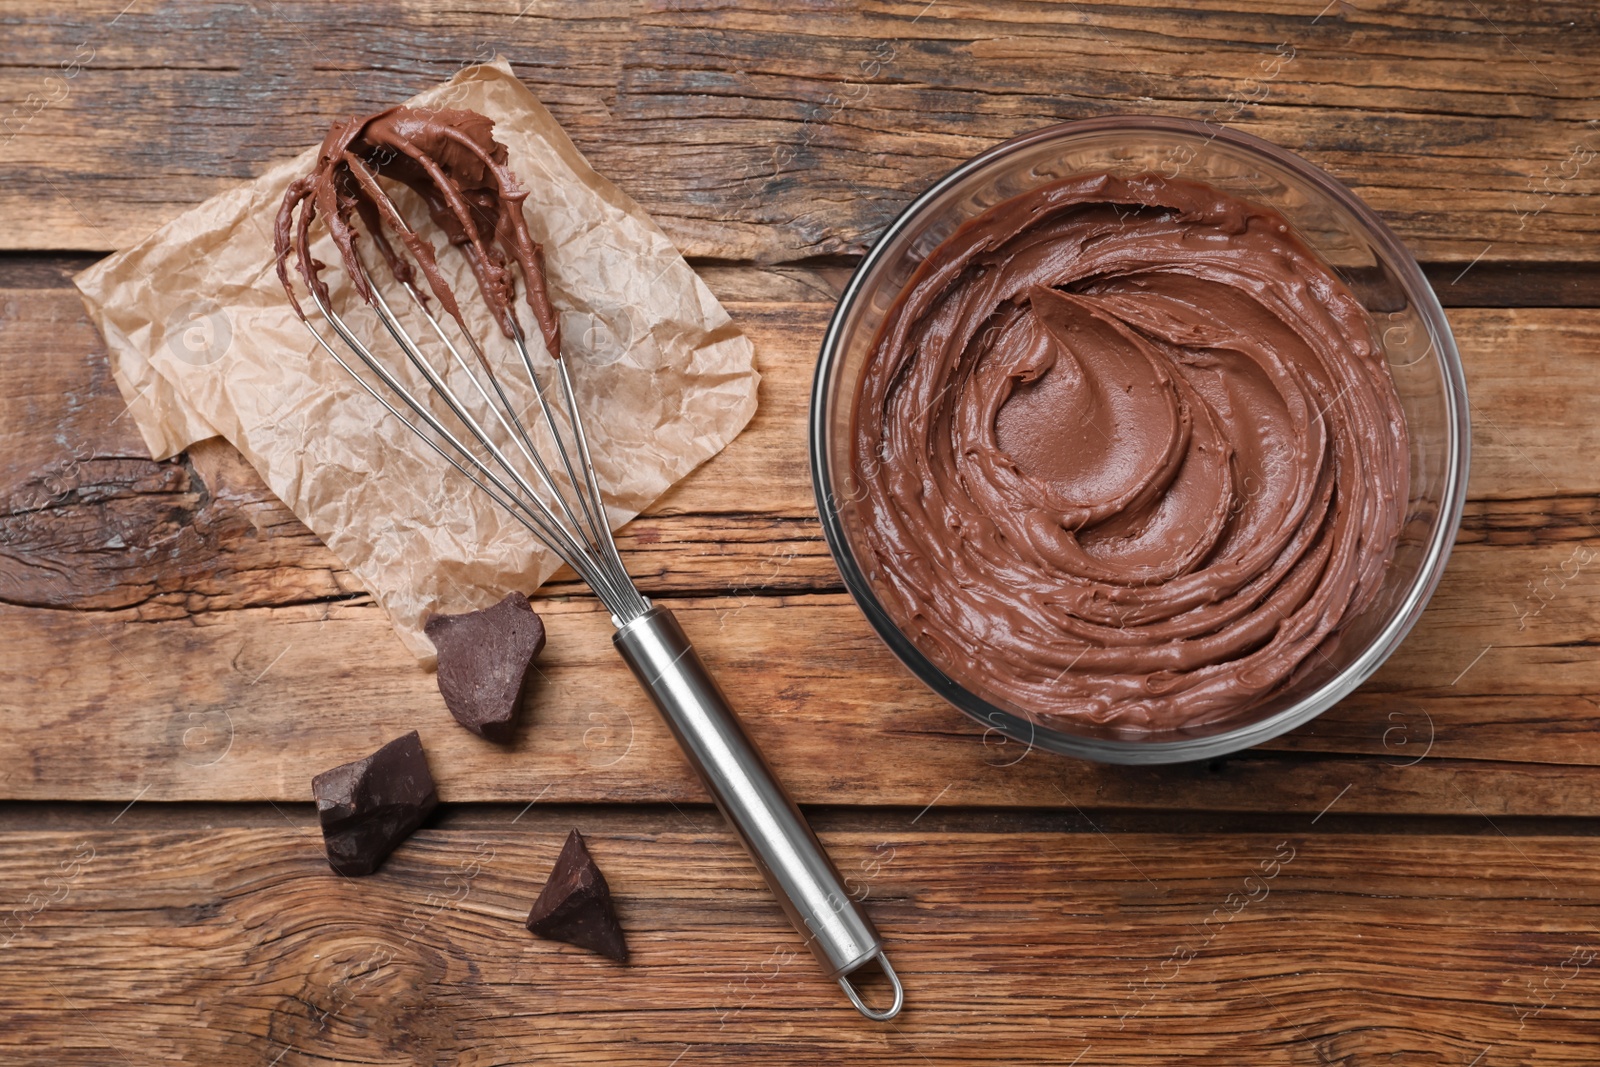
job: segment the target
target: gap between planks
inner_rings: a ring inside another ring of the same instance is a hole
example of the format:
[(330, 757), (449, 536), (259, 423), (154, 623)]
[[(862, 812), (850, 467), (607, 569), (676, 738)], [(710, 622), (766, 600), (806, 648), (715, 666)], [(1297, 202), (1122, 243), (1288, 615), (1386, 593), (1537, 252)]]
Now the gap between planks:
[[(1589, 838), (1600, 836), (1600, 817), (1502, 816), (1491, 821), (1480, 815), (1326, 814), (1317, 818), (1306, 812), (1246, 812), (1104, 808), (992, 808), (960, 806), (919, 810), (907, 805), (805, 805), (806, 818), (816, 831), (837, 833), (914, 832), (928, 836), (1049, 833), (1066, 834), (1208, 834), (1247, 835), (1291, 832), (1302, 836), (1480, 836)], [(313, 803), (8, 801), (0, 803), (0, 832), (81, 832), (106, 829), (112, 823), (125, 832), (259, 828), (313, 832), (318, 818)], [(504, 833), (563, 833), (572, 828), (599, 834), (662, 834), (694, 829), (731, 838), (732, 832), (710, 804), (604, 803), (518, 805), (514, 803), (444, 803), (422, 827), (450, 832), (483, 830)]]
[[(1470, 263), (1430, 262), (1420, 265), (1444, 308), (1600, 308), (1600, 262), (1521, 262), (1482, 260)], [(46, 289), (71, 288), (71, 278), (108, 254), (89, 250), (54, 251), (0, 251), (0, 289)], [(703, 257), (687, 257), (688, 264), (699, 272), (740, 269), (767, 271), (804, 270), (851, 272), (860, 261), (860, 256), (833, 255), (764, 263)]]

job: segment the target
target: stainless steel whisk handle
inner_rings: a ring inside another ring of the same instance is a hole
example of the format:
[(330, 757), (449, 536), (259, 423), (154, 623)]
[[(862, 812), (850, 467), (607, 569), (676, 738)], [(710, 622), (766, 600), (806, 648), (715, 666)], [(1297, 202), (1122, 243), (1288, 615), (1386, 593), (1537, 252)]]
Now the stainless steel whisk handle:
[[(855, 1007), (868, 1018), (884, 1022), (898, 1014), (903, 1004), (903, 989), (885, 954), (880, 936), (845, 888), (837, 870), (796, 806), (779, 784), (670, 611), (654, 607), (646, 614), (624, 625), (612, 638), (619, 652), (659, 710), (722, 813), (733, 826), (789, 918), (831, 978), (837, 979)], [(848, 978), (851, 973), (876, 960), (893, 986), (893, 1005), (881, 1011), (868, 1007)]]

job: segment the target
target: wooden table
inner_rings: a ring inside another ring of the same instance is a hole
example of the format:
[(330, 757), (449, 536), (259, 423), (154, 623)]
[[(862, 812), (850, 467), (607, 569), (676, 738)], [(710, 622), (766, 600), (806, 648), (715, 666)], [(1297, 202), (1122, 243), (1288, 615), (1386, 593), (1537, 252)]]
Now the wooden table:
[[(1600, 1060), (1600, 576), (1600, 254), (1600, 18), (1592, 4), (1236, 0), (1147, 8), (1122, 2), (813, 4), (416, 4), (4, 2), (0, 28), (0, 520), (0, 1059), (9, 1064), (867, 1064), (1592, 1064)], [(1470, 503), (1443, 585), (1405, 647), (1360, 692), (1301, 731), (1223, 761), (1147, 770), (1094, 766), (1002, 744), (929, 694), (889, 657), (845, 594), (820, 537), (805, 467), (804, 414), (820, 331), (855, 260), (907, 200), (959, 161), (1002, 138), (1058, 120), (1129, 111), (1212, 119), (1300, 151), (1366, 197), (1426, 264), (1460, 339), (1475, 415)], [(597, 166), (653, 212), (757, 345), (761, 409), (745, 434), (625, 530), (623, 549), (647, 593), (674, 606), (890, 941), (909, 993), (905, 1015), (887, 1027), (860, 1020), (816, 970), (612, 652), (594, 600), (560, 580), (538, 598), (552, 634), (525, 728), (508, 754), (456, 727), (371, 600), (226, 445), (210, 441), (164, 464), (144, 454), (68, 276), (316, 138), (332, 117), (394, 101), (502, 52)], [(424, 736), (446, 805), (375, 877), (344, 881), (327, 870), (308, 795), (311, 776), (414, 727)], [(519, 924), (570, 827), (582, 828), (615, 890), (635, 957), (627, 968), (527, 935)]]

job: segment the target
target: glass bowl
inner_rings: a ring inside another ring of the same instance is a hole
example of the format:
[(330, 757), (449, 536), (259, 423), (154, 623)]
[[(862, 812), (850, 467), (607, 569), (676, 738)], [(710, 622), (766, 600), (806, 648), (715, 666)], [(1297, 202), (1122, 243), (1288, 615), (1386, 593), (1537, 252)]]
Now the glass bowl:
[[(1354, 690), (1384, 662), (1414, 625), (1439, 580), (1461, 518), (1468, 470), (1469, 416), (1462, 366), (1443, 310), (1412, 256), (1378, 216), (1339, 182), (1296, 155), (1255, 137), (1198, 121), (1125, 115), (1059, 124), (1000, 144), (955, 169), (917, 199), (890, 225), (856, 270), (826, 330), (815, 377), (810, 410), (810, 455), (814, 489), (827, 541), (847, 587), (875, 630), (905, 665), (942, 697), (984, 725), (1026, 744), (1063, 754), (1113, 763), (1152, 764), (1211, 758), (1261, 743), (1312, 719)], [(882, 607), (858, 560), (865, 547), (850, 456), (854, 397), (879, 327), (916, 267), (962, 223), (1007, 199), (1068, 176), (1102, 171), (1123, 175), (1146, 172), (1203, 181), (1236, 196), (1275, 209), (1347, 284), (1377, 324), (1409, 428), (1410, 492), (1404, 526), (1385, 583), (1368, 611), (1349, 622), (1328, 661), (1264, 704), (1207, 723), (1165, 731), (1134, 731), (1038, 717), (992, 694), (980, 694), (953, 681), (906, 637)]]

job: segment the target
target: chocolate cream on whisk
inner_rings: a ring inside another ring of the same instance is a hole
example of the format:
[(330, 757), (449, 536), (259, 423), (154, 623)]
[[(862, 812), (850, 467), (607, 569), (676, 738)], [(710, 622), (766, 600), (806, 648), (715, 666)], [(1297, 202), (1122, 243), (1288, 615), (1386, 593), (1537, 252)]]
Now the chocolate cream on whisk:
[(1037, 715), (1145, 730), (1164, 730), (1226, 718), (1266, 701), (1329, 657), (1345, 625), (1373, 602), (1395, 547), (1408, 494), (1408, 451), (1403, 413), (1374, 325), (1358, 301), (1276, 213), (1197, 182), (1101, 174), (1066, 179), (1006, 201), (960, 227), (918, 269), (887, 316), (860, 381), (854, 416), (853, 492), (868, 549), (861, 562), (886, 611), (931, 662), (969, 689)]
[[(516, 285), (510, 262), (521, 266), (526, 298), (550, 355), (560, 357), (558, 318), (547, 296), (542, 250), (529, 233), (521, 206), (527, 195), (508, 165), (506, 147), (493, 139), (493, 121), (478, 112), (456, 109), (424, 109), (399, 106), (334, 123), (320, 148), (313, 170), (289, 185), (275, 222), (276, 271), (297, 312), (302, 309), (287, 276), (291, 252), (305, 284), (326, 302), (330, 297), (319, 272), (324, 266), (309, 254), (309, 229), (315, 216), (321, 215), (359, 295), (370, 304), (373, 298), (355, 246), (363, 232), (352, 225), (352, 212), (360, 218), (379, 253), (399, 282), (414, 284), (411, 263), (395, 252), (390, 234), (399, 239), (443, 309), (466, 330), (457, 299), (439, 269), (432, 243), (392, 212), (376, 181), (379, 176), (395, 179), (414, 190), (424, 202), (433, 221), (466, 257), (487, 305), (507, 338), (518, 330), (514, 309)], [(295, 209), (303, 201), (306, 206), (295, 219)]]

